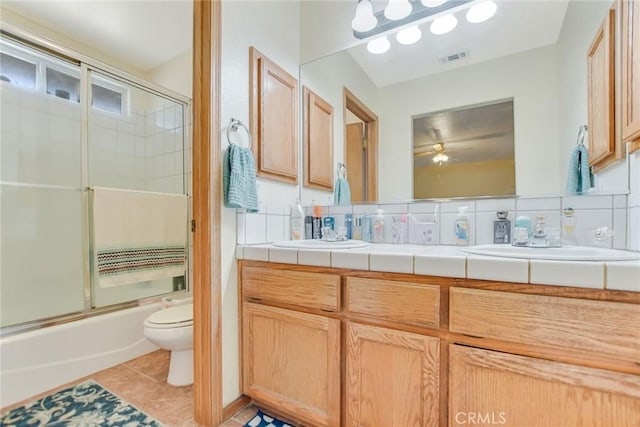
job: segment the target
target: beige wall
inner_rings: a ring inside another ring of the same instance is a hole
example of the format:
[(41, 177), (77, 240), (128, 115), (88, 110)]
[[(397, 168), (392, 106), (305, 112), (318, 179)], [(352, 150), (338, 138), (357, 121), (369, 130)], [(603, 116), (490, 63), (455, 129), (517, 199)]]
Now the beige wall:
[(502, 160), (435, 166), (416, 168), (414, 172), (414, 190), (416, 199), (448, 197), (498, 195), (515, 195), (515, 168), (514, 161), (510, 159)]

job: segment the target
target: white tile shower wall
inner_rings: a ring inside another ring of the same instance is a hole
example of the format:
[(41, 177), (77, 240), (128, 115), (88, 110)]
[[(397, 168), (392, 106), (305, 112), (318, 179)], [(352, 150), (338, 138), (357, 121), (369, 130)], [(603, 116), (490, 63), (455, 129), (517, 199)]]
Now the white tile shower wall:
[(0, 84), (1, 113), (1, 163), (2, 181), (79, 187), (80, 179), (80, 108), (78, 104), (46, 95), (19, 89), (8, 84)]

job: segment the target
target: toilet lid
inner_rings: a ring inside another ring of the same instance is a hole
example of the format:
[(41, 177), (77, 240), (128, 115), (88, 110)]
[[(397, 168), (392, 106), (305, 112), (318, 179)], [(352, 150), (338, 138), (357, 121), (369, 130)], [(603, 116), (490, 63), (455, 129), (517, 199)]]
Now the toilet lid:
[(160, 325), (165, 325), (179, 323), (189, 322), (193, 320), (193, 304), (185, 304), (163, 309), (154, 313), (147, 318), (147, 322), (150, 323)]

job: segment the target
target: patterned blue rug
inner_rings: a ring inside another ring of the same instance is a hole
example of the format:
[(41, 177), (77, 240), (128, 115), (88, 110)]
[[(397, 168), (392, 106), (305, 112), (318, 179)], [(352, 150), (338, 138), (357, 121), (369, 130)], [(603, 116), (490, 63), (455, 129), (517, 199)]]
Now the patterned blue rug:
[(24, 406), (19, 407), (0, 415), (0, 426), (13, 427), (57, 426), (74, 427), (100, 427), (104, 426), (135, 427), (147, 426), (162, 427), (160, 423), (105, 389), (93, 381), (88, 381), (57, 392)]
[(265, 414), (259, 410), (257, 414), (247, 423), (246, 422), (245, 427), (292, 427), (292, 426), (279, 420), (273, 418)]

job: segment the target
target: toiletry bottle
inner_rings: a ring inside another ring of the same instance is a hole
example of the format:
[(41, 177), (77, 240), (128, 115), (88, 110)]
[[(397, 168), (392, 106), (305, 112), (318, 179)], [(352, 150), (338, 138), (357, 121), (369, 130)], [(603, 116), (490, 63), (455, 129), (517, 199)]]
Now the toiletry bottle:
[(408, 222), (407, 214), (403, 214), (398, 217), (397, 215), (392, 217), (393, 222), (392, 227), (392, 240), (394, 244), (402, 244), (406, 243), (406, 238)]
[(378, 208), (377, 213), (373, 226), (373, 241), (376, 243), (384, 243), (385, 241), (384, 224), (384, 220), (383, 209)]
[(362, 234), (362, 217), (357, 216), (353, 220), (353, 225), (352, 238), (355, 240), (361, 240), (363, 239)]
[(325, 216), (323, 219), (323, 226), (326, 227), (330, 228), (331, 230), (335, 230), (335, 218), (330, 216)]
[(365, 214), (362, 218), (362, 226), (361, 228), (362, 240), (366, 242), (371, 242), (372, 240), (372, 227), (371, 218), (369, 214)]
[(510, 239), (511, 221), (507, 219), (508, 215), (508, 211), (497, 211), (496, 214), (498, 219), (494, 221), (493, 238), (493, 243), (496, 244), (510, 243)]
[(515, 219), (514, 235), (512, 244), (515, 246), (528, 246), (530, 242), (531, 238), (531, 221), (530, 217), (524, 215), (520, 215)]
[(305, 217), (305, 239), (312, 239), (313, 235), (313, 216), (309, 215), (308, 215), (306, 216)]
[(455, 235), (455, 243), (461, 246), (468, 245), (470, 240), (469, 235), (469, 223), (468, 218), (466, 213), (467, 207), (463, 206), (464, 207), (459, 207), (454, 229)]
[(321, 206), (315, 205), (313, 207), (312, 236), (312, 239), (321, 239), (322, 217), (322, 210)]
[(304, 211), (300, 203), (297, 199), (296, 205), (292, 206), (290, 212), (290, 235), (292, 240), (300, 240), (304, 239), (305, 230), (304, 225)]
[(563, 245), (576, 245), (577, 243), (574, 232), (575, 232), (576, 225), (577, 219), (574, 215), (575, 211), (571, 208), (563, 209), (563, 215), (561, 219), (561, 239)]
[(345, 218), (344, 222), (346, 230), (346, 236), (347, 240), (348, 240), (352, 239), (353, 229), (353, 218), (352, 214), (345, 214)]
[(400, 218), (400, 239), (399, 243), (404, 244), (408, 242), (408, 226), (409, 224), (408, 219), (408, 215), (406, 214), (402, 214)]

